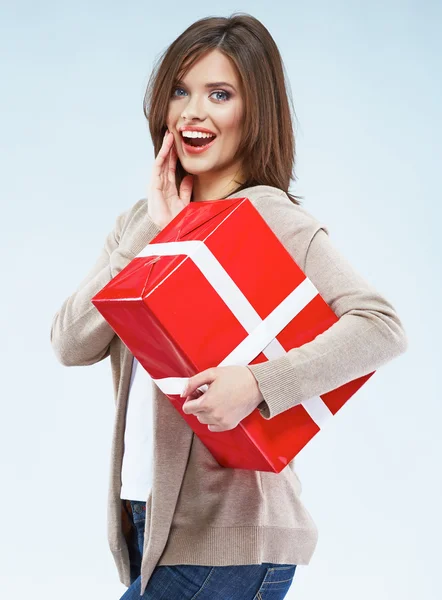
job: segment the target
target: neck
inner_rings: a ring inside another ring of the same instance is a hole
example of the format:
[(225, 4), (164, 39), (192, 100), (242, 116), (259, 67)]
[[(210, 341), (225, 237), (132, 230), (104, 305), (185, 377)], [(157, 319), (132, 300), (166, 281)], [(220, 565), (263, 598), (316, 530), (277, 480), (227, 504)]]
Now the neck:
[(228, 174), (214, 176), (213, 173), (202, 174), (194, 176), (192, 198), (192, 202), (200, 202), (220, 199), (228, 196), (237, 188), (241, 185), (243, 181), (240, 175), (239, 168), (235, 172), (231, 172)]

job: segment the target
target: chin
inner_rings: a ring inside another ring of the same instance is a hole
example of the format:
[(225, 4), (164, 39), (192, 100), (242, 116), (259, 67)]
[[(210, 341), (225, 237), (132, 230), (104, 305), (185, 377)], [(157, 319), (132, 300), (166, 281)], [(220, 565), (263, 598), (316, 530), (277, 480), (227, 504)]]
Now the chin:
[[(202, 165), (198, 167), (199, 166), (192, 165), (191, 161), (189, 161), (185, 160), (182, 164), (183, 167), (186, 172), (187, 173), (193, 175), (200, 175), (214, 170), (213, 167), (209, 167), (205, 166)], [(188, 165), (185, 163), (189, 163)]]

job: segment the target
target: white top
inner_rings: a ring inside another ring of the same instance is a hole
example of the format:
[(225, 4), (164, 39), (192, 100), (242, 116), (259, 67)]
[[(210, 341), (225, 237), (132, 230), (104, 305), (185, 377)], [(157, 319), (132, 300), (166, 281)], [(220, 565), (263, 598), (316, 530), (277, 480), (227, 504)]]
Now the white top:
[(153, 410), (152, 389), (153, 383), (150, 376), (134, 356), (127, 407), (124, 440), (124, 450), (121, 475), (122, 481), (120, 499), (146, 501), (152, 488), (153, 472)]

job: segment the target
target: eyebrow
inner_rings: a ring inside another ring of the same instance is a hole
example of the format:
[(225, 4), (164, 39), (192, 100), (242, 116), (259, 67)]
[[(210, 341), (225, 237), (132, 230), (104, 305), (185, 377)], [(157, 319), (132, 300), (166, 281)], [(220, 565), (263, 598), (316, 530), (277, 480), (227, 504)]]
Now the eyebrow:
[[(227, 82), (220, 81), (218, 82), (214, 82), (205, 84), (204, 88), (209, 89), (215, 88), (217, 87), (226, 86), (231, 88), (235, 91), (236, 91), (235, 87), (231, 84)], [(175, 85), (185, 85), (183, 81), (181, 80), (177, 80)]]

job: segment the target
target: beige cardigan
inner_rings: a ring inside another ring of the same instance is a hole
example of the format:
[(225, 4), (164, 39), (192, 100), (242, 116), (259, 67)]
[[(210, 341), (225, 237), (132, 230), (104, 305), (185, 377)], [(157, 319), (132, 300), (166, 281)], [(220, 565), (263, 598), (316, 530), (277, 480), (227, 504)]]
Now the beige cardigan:
[[(214, 566), (257, 564), (264, 562), (308, 564), (317, 544), (318, 532), (313, 520), (300, 500), (301, 484), (294, 470), (294, 461), (279, 474), (221, 467), (160, 390), (154, 384), (154, 460), (153, 489), (147, 501), (141, 588), (142, 594), (156, 565), (188, 564)], [(270, 418), (307, 399), (334, 389), (348, 381), (378, 369), (407, 350), (407, 339), (403, 326), (392, 305), (359, 275), (331, 243), (327, 229), (302, 207), (292, 203), (284, 192), (274, 187), (258, 185), (229, 196), (249, 198), (340, 320), (312, 341), (276, 359), (249, 367), (257, 380), (264, 399), (259, 409), (264, 418)], [(123, 529), (120, 493), (125, 415), (133, 356), (89, 300), (131, 261), (160, 230), (147, 216), (147, 199), (141, 199), (117, 218), (114, 230), (106, 238), (103, 249), (95, 265), (73, 294), (68, 297), (54, 317), (51, 330), (51, 342), (58, 361), (67, 366), (94, 364), (110, 355), (116, 407), (110, 469), (108, 504), (108, 540), (122, 584), (130, 585), (128, 547)]]

